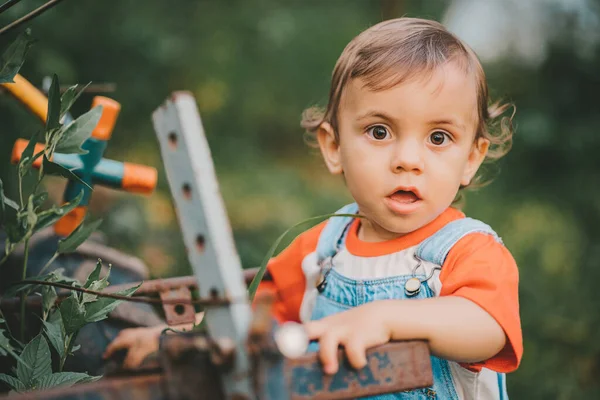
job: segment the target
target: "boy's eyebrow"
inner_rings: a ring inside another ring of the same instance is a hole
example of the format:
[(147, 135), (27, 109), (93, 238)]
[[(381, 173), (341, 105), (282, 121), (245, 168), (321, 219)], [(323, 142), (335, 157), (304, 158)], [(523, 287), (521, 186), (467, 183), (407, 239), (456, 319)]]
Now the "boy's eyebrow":
[(462, 130), (466, 130), (466, 129), (465, 125), (455, 120), (451, 119), (441, 119), (439, 120), (434, 120), (429, 123), (432, 125), (452, 125)]
[(371, 110), (359, 115), (356, 120), (361, 120), (372, 117), (376, 117), (390, 121), (394, 121), (394, 118), (378, 110)]

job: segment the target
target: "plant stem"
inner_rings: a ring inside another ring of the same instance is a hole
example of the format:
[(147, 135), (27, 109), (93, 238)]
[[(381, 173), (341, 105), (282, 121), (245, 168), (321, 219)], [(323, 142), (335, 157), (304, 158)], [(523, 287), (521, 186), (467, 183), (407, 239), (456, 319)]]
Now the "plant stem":
[(61, 253), (55, 252), (53, 256), (51, 258), (39, 272), (39, 273), (37, 274), (41, 276), (47, 269), (57, 258), (60, 254)]
[(57, 372), (62, 372), (65, 363), (71, 347), (71, 343), (73, 338), (73, 334), (67, 336), (64, 345), (65, 345), (64, 349), (64, 353), (63, 358), (62, 356), (60, 360), (59, 371)]
[(0, 315), (3, 320), (4, 318), (4, 326), (5, 326), (7, 331), (11, 337), (15, 337), (14, 336), (12, 333), (9, 325), (8, 322), (7, 322), (3, 312), (0, 309)]
[(81, 287), (74, 286), (57, 282), (42, 281), (36, 280), (24, 280), (18, 283), (24, 284), (52, 286), (78, 292), (92, 294), (101, 297), (131, 302), (155, 304), (188, 304), (204, 306), (221, 306), (246, 301), (242, 298), (207, 298), (195, 300), (177, 298), (163, 299), (155, 298), (143, 296), (137, 297), (126, 296), (113, 293), (108, 293), (86, 289)]
[(22, 182), (23, 179), (19, 172), (18, 185), (19, 193), (21, 209), (25, 208), (24, 207), (23, 191)]
[(4, 256), (0, 261), (0, 266), (3, 265), (12, 253), (13, 252), (15, 247), (13, 245), (11, 249), (11, 250), (7, 252)]
[[(43, 165), (41, 165), (39, 169), (37, 182), (36, 183), (33, 192), (35, 194), (40, 185), (42, 180), (44, 176), (43, 167)], [(44, 151), (40, 151), (40, 152), (33, 156), (33, 160), (32, 163), (44, 154)]]
[[(25, 303), (26, 298), (29, 293), (29, 290), (25, 290), (21, 292), (20, 307), (20, 315), (21, 321), (20, 337), (22, 342), (26, 341), (25, 340), (25, 332), (26, 328), (25, 311), (26, 301)], [(27, 270), (29, 250), (29, 238), (27, 238), (24, 243), (24, 260), (22, 274), (22, 280), (25, 280), (27, 276)]]

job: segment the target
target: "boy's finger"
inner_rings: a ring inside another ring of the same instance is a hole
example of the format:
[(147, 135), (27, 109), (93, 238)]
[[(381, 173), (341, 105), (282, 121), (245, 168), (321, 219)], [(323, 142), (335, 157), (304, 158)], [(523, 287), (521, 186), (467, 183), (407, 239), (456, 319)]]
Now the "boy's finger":
[(127, 369), (135, 369), (139, 367), (144, 359), (148, 353), (145, 351), (140, 351), (140, 348), (136, 348), (134, 349), (130, 349), (123, 363), (123, 367)]
[(309, 322), (304, 325), (306, 333), (308, 336), (309, 340), (317, 339), (321, 337), (325, 332), (326, 331), (325, 326), (327, 326), (321, 322), (323, 321), (313, 321)]
[(367, 362), (366, 355), (366, 346), (361, 341), (355, 340), (349, 340), (344, 346), (346, 355), (351, 366), (356, 369), (361, 369), (366, 366)]
[(128, 340), (124, 340), (118, 336), (108, 345), (103, 354), (103, 358), (105, 359), (109, 358), (112, 354), (119, 350), (124, 349), (130, 347), (130, 344)]
[(323, 369), (325, 373), (329, 374), (333, 374), (337, 372), (338, 368), (338, 359), (337, 355), (340, 341), (338, 336), (334, 334), (328, 334), (321, 337), (319, 341), (319, 357), (323, 365)]

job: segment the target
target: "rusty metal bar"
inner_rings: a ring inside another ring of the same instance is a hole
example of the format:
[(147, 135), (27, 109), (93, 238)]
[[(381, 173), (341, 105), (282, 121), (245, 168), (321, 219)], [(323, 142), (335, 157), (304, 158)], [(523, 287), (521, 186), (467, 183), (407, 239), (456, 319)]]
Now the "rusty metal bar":
[(334, 375), (323, 374), (321, 365), (317, 353), (311, 353), (296, 359), (286, 359), (284, 370), (285, 379), (290, 391), (290, 400), (338, 400), (369, 396), (385, 393), (393, 393), (431, 386), (433, 382), (429, 349), (426, 341), (409, 341), (405, 342), (393, 342), (371, 349), (367, 351), (367, 366), (360, 370), (352, 369), (344, 359), (343, 350), (338, 351), (340, 370)]
[(12, 399), (19, 400), (99, 400), (97, 399), (107, 400), (111, 399), (118, 400), (124, 399), (131, 400), (168, 400), (165, 389), (164, 375), (160, 374), (154, 374), (152, 375), (123, 378), (117, 378), (103, 379), (93, 383), (78, 385), (67, 388), (58, 388), (47, 390), (30, 392), (18, 395), (11, 395)]

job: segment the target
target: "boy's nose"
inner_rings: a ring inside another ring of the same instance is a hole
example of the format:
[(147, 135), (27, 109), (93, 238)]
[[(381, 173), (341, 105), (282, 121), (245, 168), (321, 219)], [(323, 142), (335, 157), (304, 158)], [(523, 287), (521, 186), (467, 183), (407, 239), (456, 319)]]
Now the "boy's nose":
[(394, 150), (392, 158), (392, 169), (394, 172), (407, 171), (421, 172), (423, 169), (423, 164), (422, 149), (418, 140), (412, 139), (405, 139), (407, 140), (400, 141)]

